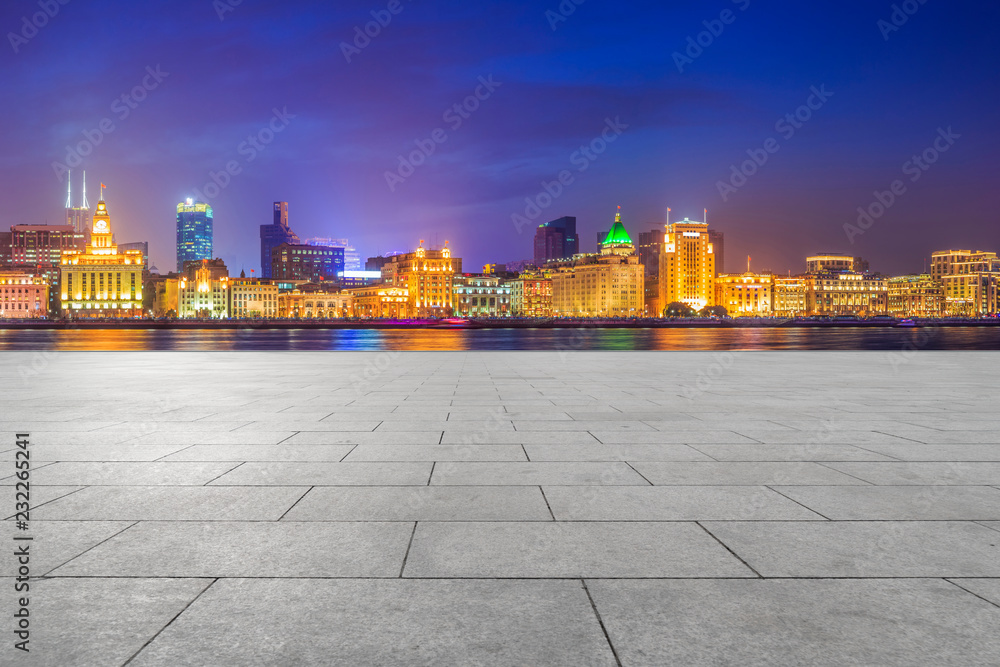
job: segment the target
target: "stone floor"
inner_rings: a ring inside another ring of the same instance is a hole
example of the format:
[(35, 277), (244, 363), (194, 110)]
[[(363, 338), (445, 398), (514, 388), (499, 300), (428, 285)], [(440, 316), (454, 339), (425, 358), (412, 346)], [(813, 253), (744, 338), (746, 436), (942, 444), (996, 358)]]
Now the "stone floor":
[[(0, 435), (4, 517), (14, 515), (14, 433), (30, 432), (32, 505), (28, 533), (6, 520), (0, 574), (5, 577), (1, 663), (15, 665), (918, 665), (996, 665), (1000, 659), (1000, 381), (996, 353), (877, 352), (667, 353), (558, 351), (530, 353), (7, 353), (0, 356)], [(14, 535), (31, 535), (30, 656), (13, 649)]]

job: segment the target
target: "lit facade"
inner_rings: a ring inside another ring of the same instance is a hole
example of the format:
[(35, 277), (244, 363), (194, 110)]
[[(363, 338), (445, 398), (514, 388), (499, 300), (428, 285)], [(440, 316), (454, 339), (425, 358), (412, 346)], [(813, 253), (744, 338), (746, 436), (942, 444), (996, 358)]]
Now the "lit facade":
[(807, 257), (806, 262), (806, 272), (811, 274), (822, 273), (848, 272), (867, 273), (869, 268), (868, 262), (861, 258), (837, 253), (825, 253)]
[(288, 292), (279, 293), (277, 299), (279, 317), (299, 319), (336, 319), (350, 316), (352, 312), (353, 296), (348, 292), (342, 292), (338, 289), (329, 291), (314, 285), (304, 287)]
[(724, 307), (730, 317), (746, 316), (751, 317), (769, 317), (773, 314), (774, 292), (774, 276), (769, 274), (720, 274), (716, 280), (716, 290), (715, 305)]
[(14, 270), (1, 270), (0, 275), (0, 319), (37, 319), (46, 317), (48, 313), (49, 295), (49, 285), (45, 277)]
[(260, 318), (271, 319), (279, 316), (279, 308), (278, 304), (279, 290), (278, 286), (266, 280), (246, 277), (242, 275), (238, 278), (229, 279), (229, 316), (233, 318)]
[(326, 280), (335, 281), (344, 274), (344, 248), (340, 247), (318, 246), (282, 243), (272, 248), (271, 265), (271, 278), (278, 280), (303, 280), (311, 282), (318, 282)]
[(775, 276), (774, 280), (772, 308), (774, 315), (780, 317), (799, 317), (807, 314), (806, 295), (809, 282), (808, 278), (802, 276), (790, 277)]
[(512, 309), (511, 286), (497, 276), (467, 276), (463, 275), (453, 277), (454, 305), (455, 314), (468, 317), (507, 317), (511, 315)]
[(178, 273), (184, 271), (186, 262), (199, 261), (213, 258), (213, 210), (211, 206), (202, 202), (194, 202), (190, 199), (185, 203), (179, 203), (176, 208), (176, 246), (177, 268)]
[(201, 264), (189, 264), (186, 274), (179, 279), (178, 294), (178, 318), (218, 319), (225, 319), (229, 317), (229, 282), (228, 271), (222, 260), (202, 260)]
[(941, 317), (945, 311), (945, 299), (943, 285), (929, 274), (901, 276), (890, 278), (888, 282), (888, 314), (896, 318), (910, 317), (933, 318)]
[(413, 314), (410, 310), (410, 301), (407, 288), (394, 286), (380, 285), (349, 289), (345, 291), (352, 296), (352, 313), (354, 317), (365, 318), (392, 319), (407, 319), (412, 318)]
[(1000, 259), (995, 252), (960, 250), (949, 250), (934, 252), (931, 259), (931, 276), (942, 284), (946, 302), (946, 314), (956, 316), (970, 316), (993, 315), (998, 314), (998, 286), (1000, 286)]
[(180, 278), (179, 274), (173, 273), (164, 275), (155, 274), (148, 276), (144, 282), (143, 293), (144, 297), (143, 307), (147, 314), (156, 318), (177, 318), (179, 309), (179, 292)]
[(61, 305), (63, 314), (69, 317), (138, 317), (143, 315), (143, 275), (145, 268), (141, 251), (119, 252), (113, 238), (110, 215), (103, 198), (94, 211), (90, 242), (86, 243), (84, 251), (67, 250), (62, 253), (60, 277)]
[(660, 286), (657, 307), (660, 313), (672, 302), (681, 302), (697, 310), (714, 304), (715, 297), (716, 257), (707, 223), (686, 220), (667, 225), (663, 250), (660, 256), (659, 282)]
[(447, 317), (454, 313), (454, 276), (461, 273), (461, 259), (453, 257), (447, 243), (441, 250), (423, 248), (423, 240), (415, 252), (394, 256), (382, 268), (383, 282), (387, 285), (406, 288), (409, 301), (409, 312), (416, 317)]
[(887, 279), (874, 274), (839, 272), (835, 273), (820, 273), (807, 276), (806, 301), (807, 314), (823, 316), (864, 316), (886, 315), (888, 311), (888, 302)]
[(517, 317), (525, 317), (542, 318), (551, 317), (553, 309), (552, 302), (552, 279), (539, 276), (522, 276), (509, 282), (511, 289), (511, 313)]

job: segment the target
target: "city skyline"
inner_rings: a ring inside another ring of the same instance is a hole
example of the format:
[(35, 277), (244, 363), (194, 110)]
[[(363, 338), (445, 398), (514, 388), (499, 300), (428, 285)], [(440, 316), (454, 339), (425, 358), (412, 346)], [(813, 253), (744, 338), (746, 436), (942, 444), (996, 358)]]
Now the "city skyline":
[[(271, 201), (290, 201), (302, 237), (346, 237), (367, 256), (397, 249), (404, 235), (460, 244), (470, 264), (529, 259), (531, 229), (518, 229), (511, 216), (522, 215), (533, 224), (576, 215), (581, 238), (591, 240), (619, 204), (634, 231), (665, 222), (668, 205), (676, 218), (698, 218), (707, 206), (712, 226), (726, 231), (728, 253), (777, 272), (795, 269), (802, 254), (833, 249), (873, 258), (886, 273), (916, 272), (933, 248), (998, 248), (1000, 229), (991, 200), (993, 156), (1000, 142), (990, 115), (999, 93), (993, 72), (999, 49), (988, 33), (999, 12), (986, 4), (961, 13), (918, 2), (915, 13), (893, 20), (892, 4), (838, 3), (836, 14), (823, 7), (797, 6), (772, 15), (742, 1), (671, 9), (640, 2), (622, 8), (583, 2), (565, 16), (556, 2), (506, 3), (474, 8), (447, 2), (405, 4), (366, 42), (355, 34), (384, 9), (356, 1), (331, 6), (303, 1), (294, 13), (272, 4), (148, 3), (122, 8), (106, 2), (64, 6), (28, 39), (20, 35), (23, 18), (37, 9), (36, 3), (8, 3), (0, 12), (11, 51), (0, 68), (23, 102), (0, 111), (5, 127), (17, 127), (0, 173), (21, 197), (0, 225), (56, 223), (65, 218), (56, 198), (67, 186), (59, 164), (109, 184), (123, 239), (149, 240), (152, 265), (171, 266), (172, 211), (178, 201), (219, 190), (208, 202), (216, 211), (216, 254), (235, 264), (256, 265), (255, 227), (266, 222)], [(846, 231), (862, 210), (878, 211), (861, 235)], [(546, 185), (560, 194), (534, 220), (527, 200), (545, 203)], [(88, 48), (93, 39), (115, 44), (110, 51)], [(277, 67), (276, 49), (288, 57)]]

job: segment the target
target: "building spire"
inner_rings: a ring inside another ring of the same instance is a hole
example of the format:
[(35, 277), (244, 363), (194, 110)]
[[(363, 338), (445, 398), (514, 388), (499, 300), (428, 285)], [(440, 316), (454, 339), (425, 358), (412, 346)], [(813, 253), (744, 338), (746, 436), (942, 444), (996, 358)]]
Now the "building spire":
[(68, 171), (67, 188), (67, 194), (66, 209), (72, 209), (71, 196), (71, 170)]
[(615, 219), (615, 222), (621, 222), (621, 206), (616, 207), (618, 208)]
[(89, 204), (87, 200), (86, 193), (86, 174), (84, 170), (83, 177), (83, 191), (82, 208), (89, 210)]

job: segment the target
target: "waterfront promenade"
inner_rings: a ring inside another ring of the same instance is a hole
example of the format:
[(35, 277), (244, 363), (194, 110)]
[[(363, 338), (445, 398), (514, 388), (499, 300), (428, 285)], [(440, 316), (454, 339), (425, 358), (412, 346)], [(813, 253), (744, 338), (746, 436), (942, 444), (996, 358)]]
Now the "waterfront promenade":
[[(546, 352), (7, 352), (0, 354), (0, 504), (5, 516), (0, 663), (15, 665), (805, 665), (992, 665), (1000, 654), (1000, 379), (995, 353), (898, 350), (871, 352), (591, 352), (570, 348)], [(31, 535), (30, 655), (16, 652), (10, 619), (16, 608), (14, 536)], [(30, 433), (31, 529), (15, 529), (15, 434)]]

